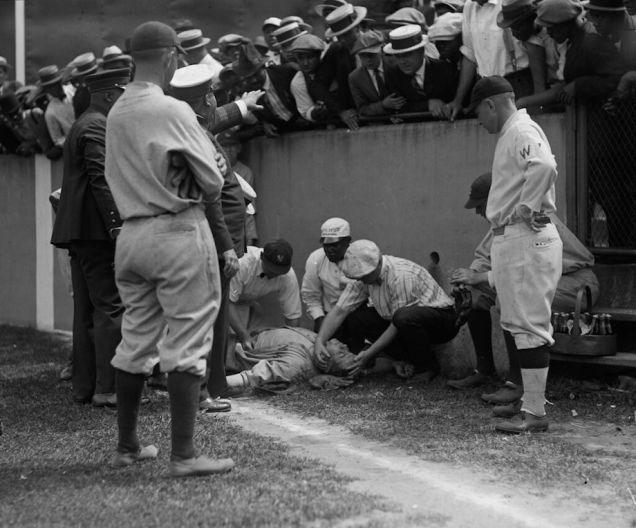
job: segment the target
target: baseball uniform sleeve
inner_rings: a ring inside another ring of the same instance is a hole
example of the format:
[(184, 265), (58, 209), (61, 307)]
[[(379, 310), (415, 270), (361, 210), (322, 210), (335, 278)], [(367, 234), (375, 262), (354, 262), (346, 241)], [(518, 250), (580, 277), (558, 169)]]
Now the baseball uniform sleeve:
[(239, 270), (232, 278), (230, 282), (229, 295), (229, 300), (234, 303), (238, 302), (247, 281), (247, 275), (249, 271), (248, 263), (246, 257), (248, 255), (244, 255), (239, 261)]
[(489, 230), (485, 237), (480, 242), (475, 251), (474, 259), (470, 266), (470, 269), (476, 272), (481, 273), (486, 272), (491, 270), (491, 262), (490, 255), (493, 236), (492, 230)]
[(526, 129), (520, 131), (516, 139), (515, 152), (519, 166), (524, 167), (523, 184), (519, 202), (515, 209), (516, 214), (523, 219), (529, 218), (533, 212), (541, 211), (544, 198), (554, 184), (557, 176), (556, 162), (544, 138), (533, 129)]
[(306, 306), (308, 315), (314, 320), (325, 315), (322, 302), (323, 292), (322, 284), (318, 275), (320, 260), (315, 251), (308, 258), (306, 264), (302, 283), (301, 292), (302, 299)]

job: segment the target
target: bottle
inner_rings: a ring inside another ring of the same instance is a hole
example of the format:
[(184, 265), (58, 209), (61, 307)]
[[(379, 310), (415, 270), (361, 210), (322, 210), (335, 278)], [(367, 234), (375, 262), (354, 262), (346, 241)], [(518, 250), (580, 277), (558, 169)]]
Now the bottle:
[(592, 317), (591, 329), (589, 335), (599, 335), (599, 320), (598, 315), (594, 314)]
[(605, 314), (600, 314), (598, 319), (599, 321), (599, 335), (607, 335), (607, 331), (606, 324)]
[(569, 313), (571, 314), (566, 314), (566, 333), (571, 334), (573, 333), (574, 321), (574, 312)]
[(607, 335), (613, 335), (614, 333), (612, 326), (612, 315), (610, 314), (605, 314), (606, 320), (606, 327)]

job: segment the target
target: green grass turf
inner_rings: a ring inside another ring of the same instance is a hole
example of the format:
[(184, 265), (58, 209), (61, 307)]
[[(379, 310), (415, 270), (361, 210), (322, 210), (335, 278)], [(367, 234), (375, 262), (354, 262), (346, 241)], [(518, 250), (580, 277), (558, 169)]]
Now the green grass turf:
[[(566, 493), (591, 483), (603, 485), (629, 501), (626, 488), (636, 491), (636, 427), (634, 423), (634, 402), (628, 394), (607, 390), (590, 390), (591, 385), (564, 378), (551, 379), (548, 389), (548, 399), (555, 404), (547, 407), (554, 433), (511, 436), (493, 432), (497, 419), (492, 417), (490, 407), (479, 399), (480, 393), (496, 389), (496, 385), (459, 392), (448, 388), (440, 377), (427, 384), (400, 380), (393, 374), (382, 378), (366, 378), (343, 390), (325, 392), (317, 391), (299, 391), (283, 396), (270, 397), (268, 402), (282, 409), (325, 419), (371, 439), (390, 443), (429, 461), (450, 463), (458, 466), (486, 470), (498, 480), (512, 484), (519, 483), (535, 486), (537, 490), (552, 490)], [(581, 427), (580, 443), (565, 441), (566, 429), (576, 432)], [(592, 450), (584, 447), (587, 433), (589, 440), (608, 447)], [(596, 430), (588, 431), (585, 425), (593, 422), (608, 434), (594, 436)], [(624, 448), (624, 440), (630, 440), (632, 448)], [(578, 415), (575, 419), (572, 414), (573, 409)]]
[(233, 424), (230, 417), (203, 416), (196, 427), (196, 443), (201, 453), (234, 459), (236, 467), (231, 473), (215, 477), (178, 480), (166, 478), (169, 455), (169, 424), (168, 401), (165, 395), (151, 392), (151, 403), (142, 407), (139, 430), (142, 441), (159, 446), (159, 459), (123, 469), (109, 467), (116, 440), (116, 414), (114, 410), (97, 409), (72, 403), (70, 384), (58, 382), (57, 377), (68, 353), (69, 344), (56, 337), (31, 330), (0, 326), (0, 418), (4, 425), (4, 435), (0, 437), (0, 526), (232, 526), (237, 527), (332, 526), (337, 519), (358, 518), (376, 510), (389, 511), (390, 507), (376, 498), (351, 492), (345, 487), (349, 480), (332, 469), (313, 460), (290, 455), (286, 445), (268, 438), (248, 433)]

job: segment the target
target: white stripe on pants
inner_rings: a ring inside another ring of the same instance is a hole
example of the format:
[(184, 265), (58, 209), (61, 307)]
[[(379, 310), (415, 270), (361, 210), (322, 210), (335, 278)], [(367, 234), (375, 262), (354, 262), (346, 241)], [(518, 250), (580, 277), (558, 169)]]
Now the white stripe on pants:
[(538, 233), (533, 232), (525, 223), (506, 226), (504, 235), (494, 236), (491, 250), (492, 276), (501, 309), (501, 327), (512, 334), (519, 350), (554, 344), (550, 322), (551, 306), (562, 270), (562, 243), (554, 224), (548, 224)]

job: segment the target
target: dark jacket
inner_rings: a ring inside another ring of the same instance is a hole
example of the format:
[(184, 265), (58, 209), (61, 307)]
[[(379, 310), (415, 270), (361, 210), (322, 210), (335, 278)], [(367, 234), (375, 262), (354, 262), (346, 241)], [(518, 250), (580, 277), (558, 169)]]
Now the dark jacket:
[(354, 102), (359, 114), (363, 116), (370, 116), (381, 115), (389, 113), (382, 105), (382, 100), (389, 94), (386, 88), (386, 79), (387, 63), (383, 65), (384, 76), (384, 81), (383, 86), (379, 86), (380, 92), (376, 89), (370, 74), (368, 70), (364, 67), (356, 68), (349, 76), (349, 86)]
[(578, 99), (585, 101), (607, 97), (616, 87), (624, 70), (618, 51), (614, 45), (603, 37), (595, 33), (588, 33), (582, 27), (571, 41), (566, 54), (564, 73), (565, 84), (575, 82), (575, 94)]
[(240, 125), (243, 123), (243, 117), (239, 108), (235, 101), (216, 108), (214, 125), (209, 129), (213, 134), (217, 134), (232, 127)]
[(227, 168), (223, 175), (224, 179), (220, 200), (207, 204), (205, 214), (211, 229), (219, 259), (223, 261), (223, 253), (233, 248), (239, 258), (245, 253), (245, 213), (246, 205), (241, 187), (231, 167), (230, 161), (222, 148), (212, 134), (207, 132), (217, 151), (224, 156)]
[(51, 243), (60, 247), (67, 247), (72, 241), (111, 241), (110, 229), (120, 227), (122, 222), (104, 175), (106, 116), (91, 105), (73, 124), (68, 134), (64, 147), (64, 170), (60, 202), (53, 229)]
[[(292, 116), (287, 122), (291, 123), (296, 120), (299, 116), (295, 101), (290, 88), (291, 82), (298, 69), (297, 64), (292, 62), (279, 65), (273, 65), (266, 68), (265, 71), (279, 98), (285, 107), (291, 112)], [(258, 102), (264, 106), (263, 110), (259, 112), (258, 117), (268, 122), (280, 125), (285, 123), (275, 112), (266, 93), (261, 98)]]
[(456, 89), (456, 82), (457, 76), (455, 67), (451, 63), (434, 60), (427, 60), (424, 76), (424, 89), (417, 88), (414, 84), (414, 75), (407, 75), (395, 65), (388, 68), (385, 75), (388, 92), (403, 96), (407, 102), (400, 112), (428, 112), (428, 99), (440, 99), (445, 102), (449, 102), (453, 99)]
[(335, 95), (337, 102), (339, 112), (349, 109), (355, 108), (355, 103), (349, 85), (349, 75), (353, 72), (356, 67), (355, 57), (350, 52), (347, 48), (340, 43), (334, 42), (328, 49), (322, 59), (316, 75), (316, 81), (328, 90), (332, 90), (332, 84), (337, 82), (337, 90)]

